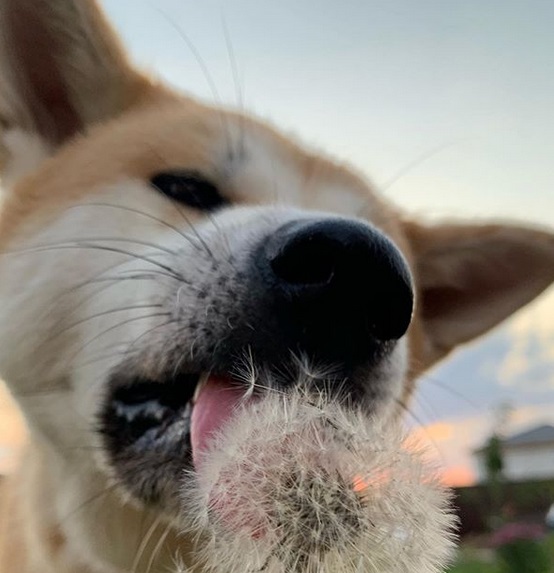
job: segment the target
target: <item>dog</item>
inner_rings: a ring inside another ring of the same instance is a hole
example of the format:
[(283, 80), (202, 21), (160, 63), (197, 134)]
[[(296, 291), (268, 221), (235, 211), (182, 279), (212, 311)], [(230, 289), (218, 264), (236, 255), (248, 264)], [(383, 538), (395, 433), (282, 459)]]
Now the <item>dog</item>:
[(177, 552), (185, 559), (197, 541), (178, 534), (186, 512), (180, 493), (184, 468), (193, 473), (191, 429), (198, 397), (215, 383), (230, 389), (222, 403), (205, 400), (199, 441), (232, 403), (246, 364), (271, 372), (277, 386), (292, 385), (298, 372), (315, 364), (326, 370), (324, 391), (390, 417), (399, 417), (420, 375), (460, 345), (482, 335), (544, 291), (554, 280), (554, 233), (510, 224), (426, 223), (384, 200), (356, 170), (304, 147), (254, 117), (201, 103), (147, 76), (130, 63), (118, 39), (94, 0), (0, 0), (0, 91), (2, 201), (0, 215), (0, 373), (25, 416), (31, 439), (18, 471), (5, 485), (0, 544), (1, 573), (128, 573), (168, 571)]

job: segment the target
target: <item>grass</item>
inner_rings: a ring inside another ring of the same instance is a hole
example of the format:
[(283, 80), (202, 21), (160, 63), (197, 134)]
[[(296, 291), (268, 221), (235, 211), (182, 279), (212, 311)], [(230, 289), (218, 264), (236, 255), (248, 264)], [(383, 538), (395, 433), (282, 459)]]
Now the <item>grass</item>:
[[(493, 551), (485, 551), (466, 546), (461, 549), (457, 562), (448, 570), (448, 573), (504, 573), (504, 569), (496, 559)], [(549, 535), (543, 540), (542, 544), (550, 556), (550, 561), (553, 572), (554, 570), (554, 533)], [(550, 569), (543, 573), (551, 573)]]
[(464, 549), (461, 553), (456, 564), (447, 573), (502, 573), (499, 565), (494, 562), (494, 554), (491, 554), (489, 558), (479, 557), (474, 550), (468, 549)]
[(449, 570), (449, 573), (500, 573), (500, 568), (493, 564), (493, 565), (477, 561), (466, 561), (455, 566)]

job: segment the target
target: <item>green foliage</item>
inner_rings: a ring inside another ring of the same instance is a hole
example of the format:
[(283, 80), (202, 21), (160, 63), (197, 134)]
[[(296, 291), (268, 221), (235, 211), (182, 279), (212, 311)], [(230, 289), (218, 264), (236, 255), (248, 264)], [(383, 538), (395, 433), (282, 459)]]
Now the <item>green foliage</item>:
[(549, 573), (551, 570), (549, 556), (544, 546), (534, 540), (524, 539), (519, 539), (506, 544), (498, 548), (497, 552), (499, 559), (503, 566), (503, 570), (507, 573)]
[(449, 573), (501, 573), (499, 567), (493, 564), (490, 564), (474, 560), (459, 563), (449, 570)]
[(501, 476), (504, 466), (501, 443), (500, 438), (494, 433), (489, 439), (484, 451), (485, 457), (485, 463), (489, 481), (497, 482)]
[(548, 537), (544, 540), (543, 545), (550, 559), (550, 561), (553, 565), (554, 567), (554, 534), (552, 533), (547, 536)]
[(454, 566), (447, 571), (449, 573), (551, 573), (554, 569), (554, 533), (539, 542), (528, 540), (520, 540), (515, 543), (509, 543), (499, 548), (496, 553), (487, 551), (486, 557), (479, 558), (474, 551), (466, 549), (462, 550), (458, 560)]
[[(519, 516), (545, 514), (554, 499), (554, 480), (535, 480), (526, 482), (502, 482), (502, 496), (506, 503), (509, 503), (512, 514), (509, 519)], [(456, 504), (459, 509), (462, 520), (463, 534), (472, 533), (486, 532), (490, 516), (497, 514), (488, 483), (474, 486), (456, 489)], [(500, 509), (505, 509), (501, 504)]]

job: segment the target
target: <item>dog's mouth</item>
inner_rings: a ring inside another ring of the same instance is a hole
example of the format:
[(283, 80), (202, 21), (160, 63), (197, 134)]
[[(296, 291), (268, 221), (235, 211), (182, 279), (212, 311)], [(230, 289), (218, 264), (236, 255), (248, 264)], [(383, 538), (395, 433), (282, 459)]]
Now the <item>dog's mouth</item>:
[(130, 446), (144, 440), (152, 443), (164, 437), (170, 427), (176, 424), (189, 421), (192, 409), (192, 399), (201, 376), (197, 374), (186, 374), (169, 378), (163, 381), (156, 381), (138, 378), (133, 379), (120, 386), (116, 386), (109, 400), (108, 408), (118, 431), (118, 437), (125, 445)]
[(162, 380), (134, 378), (122, 382), (116, 378), (100, 419), (100, 430), (110, 456), (110, 463), (118, 477), (133, 494), (145, 502), (166, 503), (177, 496), (175, 476), (194, 465), (201, 463), (202, 458), (209, 449), (212, 437), (219, 433), (238, 406), (252, 398), (245, 384), (228, 375), (196, 374), (187, 373), (168, 377)]

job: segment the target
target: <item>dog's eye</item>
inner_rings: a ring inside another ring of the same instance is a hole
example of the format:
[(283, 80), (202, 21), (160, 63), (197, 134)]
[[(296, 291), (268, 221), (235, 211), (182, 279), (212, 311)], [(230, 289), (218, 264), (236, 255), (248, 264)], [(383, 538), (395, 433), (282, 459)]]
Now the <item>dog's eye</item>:
[(150, 179), (151, 185), (168, 197), (181, 203), (193, 208), (204, 211), (211, 211), (224, 206), (229, 203), (219, 192), (216, 186), (201, 174), (195, 171), (169, 171), (156, 174)]

